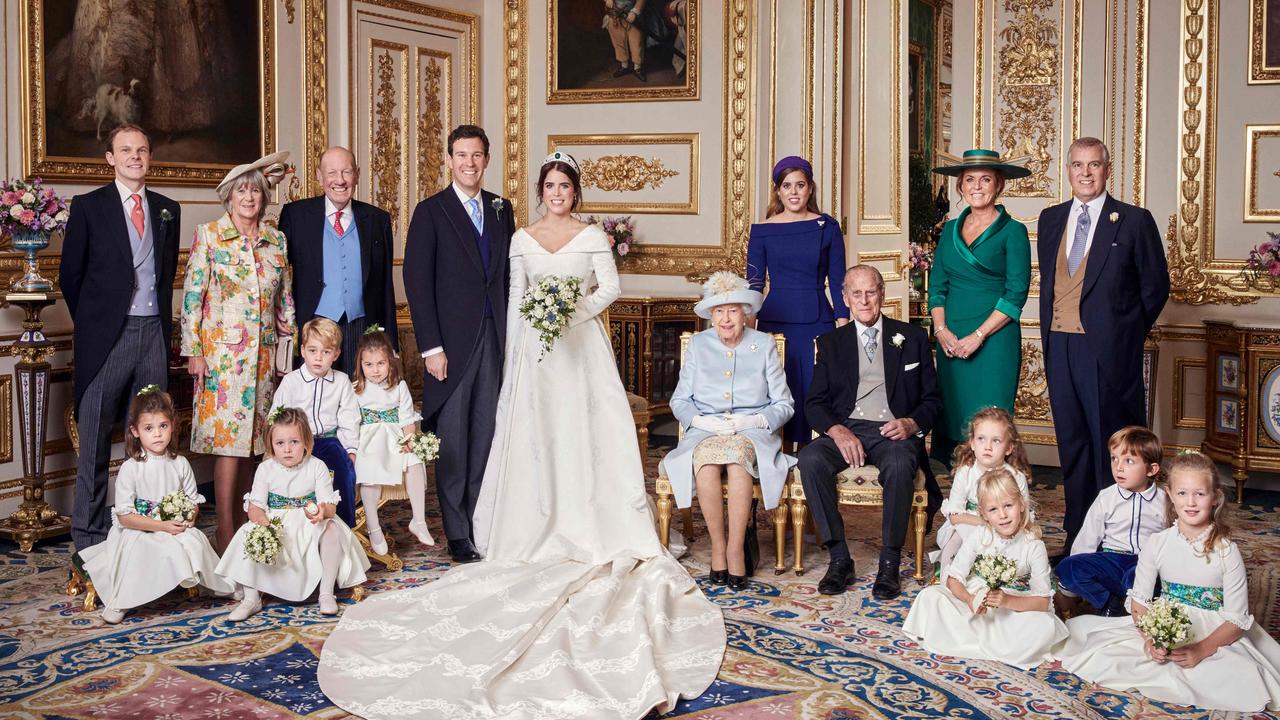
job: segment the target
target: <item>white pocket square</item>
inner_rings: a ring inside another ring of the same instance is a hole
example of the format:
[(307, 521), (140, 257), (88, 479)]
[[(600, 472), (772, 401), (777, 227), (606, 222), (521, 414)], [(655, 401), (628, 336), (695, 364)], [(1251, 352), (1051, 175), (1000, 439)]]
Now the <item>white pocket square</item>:
[(904, 367), (904, 371), (909, 371), (914, 369), (919, 366), (919, 362), (909, 364)]

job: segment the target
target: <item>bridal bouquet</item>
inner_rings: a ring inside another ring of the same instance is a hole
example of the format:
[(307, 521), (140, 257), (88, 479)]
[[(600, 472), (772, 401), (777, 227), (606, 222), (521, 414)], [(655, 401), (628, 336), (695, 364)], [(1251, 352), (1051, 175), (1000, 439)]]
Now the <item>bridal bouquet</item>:
[(567, 277), (551, 275), (545, 277), (523, 295), (519, 309), (520, 316), (539, 332), (542, 350), (539, 362), (549, 352), (568, 326), (577, 303), (584, 295), (582, 279), (575, 276)]
[(1002, 555), (996, 554), (984, 554), (978, 556), (973, 565), (973, 571), (983, 578), (989, 590), (996, 590), (1011, 585), (1017, 578), (1017, 565), (1015, 561)]
[(250, 530), (246, 538), (245, 547), (245, 554), (248, 559), (261, 564), (272, 564), (282, 548), (282, 522), (279, 516), (271, 519), (269, 524), (265, 526), (255, 524)]
[(1138, 629), (1150, 639), (1153, 645), (1167, 651), (1184, 644), (1190, 640), (1191, 620), (1185, 609), (1179, 604), (1161, 596), (1151, 603), (1147, 611), (1137, 623)]
[(181, 490), (175, 490), (165, 495), (157, 505), (154, 511), (156, 518), (162, 521), (174, 521), (189, 522), (194, 519), (196, 511), (196, 504)]
[(440, 447), (440, 439), (432, 432), (418, 432), (406, 436), (400, 443), (402, 449), (415, 455), (425, 464), (431, 463), (438, 458)]

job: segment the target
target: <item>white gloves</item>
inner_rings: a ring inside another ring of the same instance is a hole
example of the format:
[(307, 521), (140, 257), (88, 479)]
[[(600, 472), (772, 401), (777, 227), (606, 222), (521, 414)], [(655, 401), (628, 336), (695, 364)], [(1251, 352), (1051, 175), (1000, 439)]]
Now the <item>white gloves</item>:
[(743, 415), (737, 414), (721, 415), (700, 415), (693, 418), (691, 422), (691, 426), (716, 435), (730, 435), (748, 429), (768, 429), (768, 423), (762, 414)]
[(691, 421), (691, 426), (709, 433), (720, 435), (728, 435), (734, 433), (735, 430), (733, 422), (725, 416), (711, 415), (700, 415), (694, 417)]

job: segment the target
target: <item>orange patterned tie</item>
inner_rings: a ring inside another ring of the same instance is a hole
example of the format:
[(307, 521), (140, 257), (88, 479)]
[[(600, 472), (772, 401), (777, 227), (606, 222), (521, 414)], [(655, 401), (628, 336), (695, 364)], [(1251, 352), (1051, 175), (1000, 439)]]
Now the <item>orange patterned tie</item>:
[(133, 206), (131, 212), (131, 220), (138, 233), (140, 238), (144, 236), (145, 221), (145, 217), (143, 209), (141, 205), (141, 197), (137, 194), (131, 194), (131, 198), (133, 202)]

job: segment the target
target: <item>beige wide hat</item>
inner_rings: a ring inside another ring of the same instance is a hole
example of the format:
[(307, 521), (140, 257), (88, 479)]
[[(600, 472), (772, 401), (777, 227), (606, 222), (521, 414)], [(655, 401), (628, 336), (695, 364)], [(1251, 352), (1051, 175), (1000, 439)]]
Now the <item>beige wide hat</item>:
[(710, 319), (712, 309), (718, 306), (728, 304), (743, 304), (749, 308), (749, 314), (753, 315), (758, 312), (763, 302), (763, 296), (760, 292), (750, 289), (748, 281), (740, 276), (728, 271), (720, 271), (711, 275), (703, 286), (703, 299), (694, 306), (695, 314), (704, 319)]
[(262, 157), (253, 162), (239, 165), (231, 169), (218, 184), (216, 190), (220, 193), (244, 174), (256, 169), (261, 171), (265, 177), (269, 185), (273, 187), (281, 181), (287, 173), (288, 169), (286, 162), (289, 156), (288, 151), (279, 151)]

